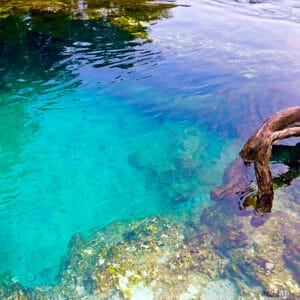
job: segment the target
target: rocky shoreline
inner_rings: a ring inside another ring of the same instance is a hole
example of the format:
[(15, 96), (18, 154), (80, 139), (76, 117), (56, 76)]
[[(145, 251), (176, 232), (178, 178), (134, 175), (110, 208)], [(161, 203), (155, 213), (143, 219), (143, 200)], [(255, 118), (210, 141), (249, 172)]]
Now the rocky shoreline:
[[(7, 282), (0, 287), (0, 299), (181, 299), (267, 299), (271, 297), (279, 299), (299, 299), (300, 293), (299, 278), (300, 260), (300, 250), (298, 242), (300, 238), (300, 225), (299, 218), (289, 212), (289, 202), (299, 207), (299, 201), (294, 201), (296, 195), (275, 192), (277, 206), (271, 214), (262, 216), (256, 215), (250, 210), (240, 211), (236, 203), (223, 201), (203, 210), (196, 207), (190, 214), (186, 213), (176, 216), (159, 216), (135, 221), (113, 223), (86, 239), (78, 234), (73, 236), (69, 245), (69, 253), (63, 262), (58, 284), (54, 286), (41, 286), (34, 289), (25, 288), (18, 283)], [(297, 179), (296, 186), (300, 183)]]

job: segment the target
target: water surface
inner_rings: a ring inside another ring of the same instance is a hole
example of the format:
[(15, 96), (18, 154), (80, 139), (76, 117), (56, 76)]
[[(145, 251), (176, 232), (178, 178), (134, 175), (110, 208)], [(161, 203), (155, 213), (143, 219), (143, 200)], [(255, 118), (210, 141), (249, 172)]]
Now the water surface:
[[(210, 190), (221, 183), (224, 169), (237, 155), (241, 146), (267, 116), (288, 106), (299, 105), (300, 85), (300, 37), (299, 10), (295, 1), (269, 1), (260, 3), (211, 1), (184, 1), (162, 5), (146, 20), (120, 22), (121, 17), (132, 17), (130, 8), (118, 19), (100, 16), (89, 18), (84, 12), (93, 5), (87, 1), (78, 6), (80, 13), (73, 17), (64, 12), (42, 12), (30, 7), (15, 13), (8, 9), (0, 20), (1, 53), (0, 60), (0, 156), (0, 244), (0, 269), (5, 279), (8, 275), (25, 286), (50, 285), (56, 283), (61, 259), (67, 252), (67, 246), (73, 234), (80, 233), (86, 235), (114, 221), (135, 219), (211, 205)], [(123, 11), (116, 4), (116, 11)]]

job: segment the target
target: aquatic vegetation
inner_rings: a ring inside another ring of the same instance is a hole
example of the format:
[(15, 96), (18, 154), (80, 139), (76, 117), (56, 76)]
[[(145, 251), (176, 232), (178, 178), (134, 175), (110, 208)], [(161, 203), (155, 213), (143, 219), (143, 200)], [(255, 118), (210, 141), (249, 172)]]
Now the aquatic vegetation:
[[(74, 71), (85, 63), (87, 58), (98, 67), (109, 65), (115, 58), (116, 54), (113, 50), (123, 48), (133, 52), (135, 49), (128, 49), (128, 42), (140, 39), (136, 44), (147, 42), (147, 27), (158, 19), (169, 17), (168, 10), (176, 5), (169, 3), (151, 3), (144, 1), (121, 1), (117, 2), (103, 1), (92, 1), (84, 3), (55, 1), (22, 1), (4, 1), (0, 8), (0, 39), (6, 42), (0, 44), (0, 75), (1, 81), (0, 86), (10, 91), (13, 87), (17, 89), (26, 86), (32, 81), (38, 88), (41, 81), (54, 79), (61, 82), (65, 82), (74, 78)], [(94, 51), (101, 51), (101, 58), (97, 55), (81, 57), (76, 56), (77, 50), (81, 51), (80, 47)], [(67, 68), (68, 58), (75, 64), (71, 69)], [(127, 64), (118, 64), (119, 68), (129, 68)], [(17, 87), (12, 83), (18, 81)], [(22, 55), (14, 55), (21, 51)], [(74, 62), (73, 53), (76, 57)]]
[(144, 295), (154, 299), (164, 299), (175, 296), (179, 299), (189, 299), (193, 297), (211, 299), (222, 291), (227, 295), (227, 299), (236, 299), (239, 293), (247, 299), (257, 299), (257, 295), (270, 294), (283, 294), (292, 297), (300, 294), (298, 266), (291, 264), (291, 257), (295, 258), (298, 254), (297, 245), (300, 236), (298, 219), (278, 210), (263, 220), (263, 226), (253, 227), (248, 225), (256, 217), (251, 214), (241, 215), (234, 205), (223, 202), (208, 208), (201, 214), (196, 209), (191, 220), (189, 215), (178, 215), (179, 219), (172, 217), (155, 217), (137, 221), (114, 223), (86, 239), (76, 235), (71, 240), (66, 261), (61, 270), (59, 283), (52, 287), (39, 287), (35, 289), (26, 289), (17, 284), (0, 287), (1, 298), (18, 294), (35, 298), (51, 299), (51, 297), (74, 298), (93, 296), (102, 299), (115, 297), (129, 299)]
[[(0, 299), (7, 299), (94, 299), (202, 299), (257, 299), (268, 295), (299, 296), (299, 241), (300, 181), (298, 175), (298, 147), (288, 146), (275, 147), (271, 166), (275, 184), (282, 186), (274, 192), (275, 199), (272, 214), (261, 216), (253, 213), (253, 202), (225, 201), (211, 202), (210, 189), (221, 184), (224, 169), (233, 161), (244, 142), (269, 114), (287, 106), (298, 105), (299, 85), (299, 26), (291, 19), (278, 23), (263, 16), (256, 18), (245, 9), (249, 1), (235, 2), (234, 7), (242, 7), (242, 14), (210, 1), (184, 1), (184, 7), (172, 1), (159, 2), (153, 1), (8, 1), (0, 9), (0, 75), (0, 207)], [(255, 193), (254, 174), (239, 171), (241, 175), (226, 195), (236, 197)], [(246, 194), (238, 194), (241, 183), (246, 183)]]
[[(171, 2), (162, 2), (141, 0), (137, 1), (130, 0), (124, 1), (99, 0), (75, 1), (50, 1), (41, 0), (35, 1), (13, 0), (9, 0), (3, 2), (0, 8), (0, 18), (7, 18), (13, 16), (25, 16), (26, 22), (23, 24), (33, 30), (45, 31), (48, 26), (53, 26), (48, 22), (51, 17), (60, 17), (64, 16), (65, 21), (76, 20), (102, 20), (131, 33), (136, 37), (147, 38), (146, 28), (154, 21), (160, 18), (165, 18), (170, 16), (168, 9), (177, 6)], [(58, 33), (60, 29), (57, 23), (56, 25), (57, 31), (52, 33)]]
[[(41, 287), (28, 293), (24, 289), (23, 293), (36, 297), (46, 297), (49, 291), (49, 296), (78, 298), (90, 294), (96, 296), (100, 299), (113, 296), (118, 298), (118, 296), (128, 298), (136, 296), (141, 293), (147, 293), (152, 297), (164, 299), (170, 295), (193, 292), (196, 296), (210, 280), (216, 276), (217, 272), (218, 257), (209, 248), (197, 247), (195, 243), (188, 245), (184, 242), (183, 229), (183, 224), (158, 218), (152, 218), (141, 221), (132, 222), (125, 227), (121, 224), (105, 228), (106, 235), (98, 233), (83, 242), (81, 246), (72, 247), (68, 260), (68, 267), (62, 271), (60, 284), (50, 289)], [(120, 239), (112, 241), (109, 237), (110, 232), (114, 235), (116, 231), (127, 230), (135, 231), (137, 235), (136, 239), (129, 242)], [(103, 252), (102, 242), (110, 249)]]

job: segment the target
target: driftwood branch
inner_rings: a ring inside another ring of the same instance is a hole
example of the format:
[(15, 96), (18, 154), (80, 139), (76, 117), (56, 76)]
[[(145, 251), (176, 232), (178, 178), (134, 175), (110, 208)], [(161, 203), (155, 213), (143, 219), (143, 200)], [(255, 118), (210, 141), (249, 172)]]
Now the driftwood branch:
[[(211, 198), (214, 200), (239, 200), (240, 209), (243, 210), (249, 206), (256, 207), (256, 193), (253, 185), (252, 184), (253, 181), (252, 172), (250, 168), (251, 164), (247, 164), (239, 157), (229, 164), (224, 173), (222, 186), (214, 189), (211, 192)], [(283, 173), (279, 174), (275, 177), (273, 177), (273, 186), (274, 190), (283, 186), (290, 185), (294, 179), (300, 176), (300, 143), (298, 143), (294, 146), (282, 145), (273, 145), (270, 162), (285, 164), (289, 169)]]
[(300, 106), (292, 107), (278, 112), (266, 120), (253, 136), (249, 139), (240, 152), (240, 155), (245, 162), (254, 162), (258, 188), (256, 210), (263, 212), (270, 212), (271, 210), (274, 195), (273, 188), (273, 183), (272, 176), (269, 165), (272, 150), (272, 146), (276, 141), (287, 138), (298, 136), (300, 136)]
[[(289, 182), (298, 175), (299, 165), (299, 158), (295, 157), (299, 148), (299, 143), (297, 147), (283, 146), (276, 146), (276, 150), (272, 155), (272, 147), (275, 142), (282, 139), (298, 136), (300, 136), (300, 106), (289, 108), (278, 112), (266, 120), (250, 139), (249, 139), (240, 152), (240, 158), (237, 158), (227, 169), (224, 175), (224, 186), (215, 189), (210, 193), (213, 200), (222, 199), (233, 199), (238, 195), (242, 196), (244, 202), (253, 202), (253, 190), (250, 186), (251, 182), (248, 177), (246, 165), (254, 161), (255, 172), (258, 188), (255, 206), (257, 211), (264, 212), (270, 212), (272, 207), (273, 197), (274, 197), (272, 176), (269, 165), (270, 157), (275, 155), (275, 162), (277, 159), (290, 167), (290, 171), (275, 180), (277, 187), (281, 177), (287, 182)], [(287, 151), (291, 151), (288, 160), (282, 161), (280, 157), (282, 153), (287, 153)]]

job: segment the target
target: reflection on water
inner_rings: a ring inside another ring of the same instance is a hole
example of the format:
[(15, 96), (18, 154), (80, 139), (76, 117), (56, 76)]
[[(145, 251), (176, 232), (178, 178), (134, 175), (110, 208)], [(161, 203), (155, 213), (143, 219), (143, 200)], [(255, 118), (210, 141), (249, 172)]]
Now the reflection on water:
[(279, 162), (282, 163), (288, 167), (288, 169), (281, 172), (277, 171), (278, 175), (274, 178), (275, 186), (277, 187), (281, 187), (285, 185), (291, 185), (293, 180), (299, 176), (300, 166), (300, 142), (294, 146), (284, 145), (274, 145), (272, 152), (271, 163), (275, 164)]
[(221, 0), (207, 0), (206, 3), (211, 3), (226, 7), (234, 11), (248, 15), (254, 15), (260, 18), (269, 18), (273, 19), (289, 21), (300, 22), (300, 9), (299, 2), (294, 0), (233, 0), (229, 1)]
[[(250, 162), (246, 163), (242, 158), (238, 157), (232, 163), (228, 165), (223, 177), (223, 185), (218, 188), (214, 188), (211, 193), (212, 199), (217, 201), (222, 200), (240, 201), (239, 205), (241, 210), (244, 210), (250, 206), (258, 210), (262, 209), (257, 202), (257, 187), (254, 183), (256, 180), (252, 166)], [(273, 176), (273, 187), (275, 190), (281, 187), (291, 185), (293, 180), (299, 177), (299, 149), (300, 144), (299, 143), (294, 146), (284, 145), (274, 145), (272, 149), (272, 155), (270, 160), (271, 164), (271, 169), (269, 170)], [(265, 200), (271, 212), (273, 198), (269, 201)]]
[[(103, 20), (110, 23), (131, 33), (138, 37), (147, 37), (146, 28), (153, 22), (160, 18), (166, 18), (171, 16), (169, 9), (176, 6), (173, 0), (157, 2), (158, 1), (135, 1), (131, 0), (123, 1), (118, 0), (114, 1), (108, 0), (83, 0), (73, 1), (67, 0), (63, 2), (54, 0), (50, 2), (45, 0), (35, 1), (9, 0), (4, 2), (0, 8), (0, 18), (6, 18), (12, 15), (26, 16), (27, 21), (37, 18), (41, 20), (37, 15), (44, 15), (44, 17), (54, 14), (57, 16), (63, 15), (70, 20)], [(57, 33), (61, 32), (62, 28), (58, 26), (56, 32)], [(50, 25), (43, 23), (39, 24), (43, 27)]]
[[(277, 111), (288, 106), (298, 105), (300, 58), (300, 45), (296, 37), (299, 33), (299, 26), (289, 22), (282, 22), (266, 19), (260, 19), (250, 16), (231, 13), (229, 8), (220, 8), (212, 5), (192, 4), (194, 10), (184, 9), (174, 10), (174, 17), (181, 26), (176, 32), (171, 30), (174, 25), (168, 22), (162, 27), (154, 27), (153, 32), (156, 38), (154, 42), (163, 47), (165, 57), (176, 57), (176, 64), (167, 64), (171, 71), (164, 83), (163, 88), (174, 95), (177, 89), (181, 91), (181, 97), (176, 97), (169, 105), (173, 114), (181, 117), (192, 116), (212, 129), (225, 134), (249, 137), (249, 123), (253, 133), (263, 120)], [(262, 99), (271, 105), (262, 105)], [(192, 74), (189, 76), (182, 76), (182, 74)], [(200, 26), (202, 30), (194, 30)], [(223, 117), (230, 114), (230, 118)], [(209, 106), (214, 108), (206, 110)]]
[[(297, 266), (292, 263), (299, 255), (296, 245), (299, 208), (299, 178), (287, 187), (281, 187), (275, 192), (274, 215), (261, 221), (248, 210), (240, 212), (236, 203), (223, 201), (202, 212), (204, 207), (211, 205), (210, 191), (221, 183), (224, 170), (238, 154), (239, 149), (266, 117), (285, 107), (299, 104), (300, 55), (298, 11), (293, 1), (264, 2), (253, 4), (246, 2), (197, 1), (166, 2), (162, 3), (141, 1), (91, 1), (65, 2), (31, 1), (5, 1), (0, 10), (0, 72), (0, 187), (0, 266), (4, 292), (21, 289), (14, 281), (29, 286), (58, 284), (51, 289), (26, 290), (33, 295), (78, 298), (101, 291), (103, 297), (139, 295), (151, 294), (150, 288), (184, 294), (186, 298), (205, 294), (208, 299), (217, 299), (220, 288), (225, 286), (228, 299), (255, 288), (257, 295), (265, 290), (275, 294), (279, 286), (295, 294), (297, 290)], [(134, 219), (166, 213), (174, 215), (177, 226), (160, 217), (130, 222)], [(72, 235), (77, 234), (87, 235), (111, 223), (103, 230), (86, 239), (80, 235), (75, 235), (66, 249)], [(147, 266), (150, 273), (145, 275), (139, 266)], [(125, 219), (129, 222), (114, 223)], [(281, 9), (290, 13), (284, 15)]]
[[(89, 1), (81, 3), (73, 2), (66, 4), (54, 1), (49, 5), (48, 1), (5, 1), (0, 10), (0, 39), (5, 42), (0, 45), (1, 56), (0, 65), (1, 86), (5, 87), (16, 88), (15, 81), (47, 81), (60, 75), (58, 71), (63, 70), (73, 71), (90, 62), (94, 67), (113, 66), (127, 69), (135, 64), (130, 58), (136, 44), (145, 42), (145, 40), (135, 41), (136, 37), (147, 38), (146, 28), (153, 22), (159, 18), (170, 17), (167, 9), (175, 6), (172, 4), (149, 4), (144, 1), (132, 2)], [(61, 75), (63, 81), (71, 80)], [(23, 55), (15, 56), (18, 51)]]

